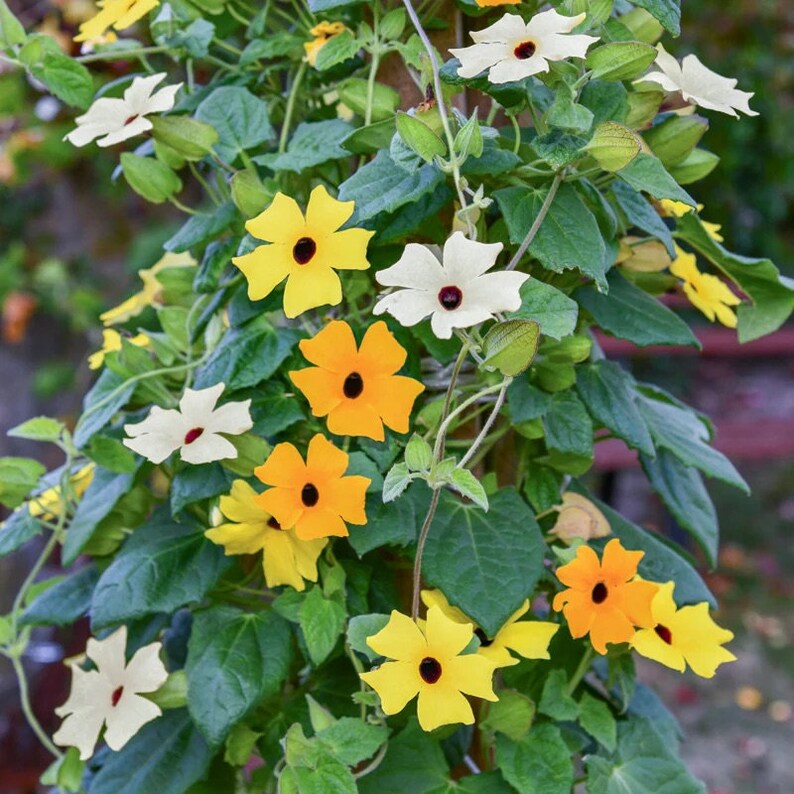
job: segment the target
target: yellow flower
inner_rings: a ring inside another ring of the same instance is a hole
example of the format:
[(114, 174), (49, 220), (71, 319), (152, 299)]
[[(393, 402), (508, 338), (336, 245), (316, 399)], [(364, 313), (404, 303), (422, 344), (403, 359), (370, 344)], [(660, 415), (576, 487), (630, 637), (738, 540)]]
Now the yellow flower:
[[(59, 516), (63, 508), (63, 503), (60, 484), (48, 489), (36, 496), (31, 497), (28, 504), (29, 514), (34, 517), (39, 517), (45, 520), (54, 520)], [(95, 465), (92, 461), (70, 476), (70, 485), (75, 497), (80, 498), (91, 483), (94, 475)]]
[(670, 267), (670, 272), (682, 280), (684, 292), (691, 303), (712, 322), (716, 320), (730, 328), (736, 328), (737, 324), (736, 313), (729, 307), (741, 304), (741, 299), (735, 295), (725, 283), (714, 275), (701, 273), (697, 268), (695, 255), (684, 251), (676, 246), (677, 257)]
[(298, 539), (294, 529), (283, 530), (278, 522), (258, 504), (256, 491), (246, 482), (238, 479), (233, 482), (230, 494), (220, 497), (220, 511), (230, 523), (225, 523), (206, 531), (205, 535), (215, 543), (224, 546), (226, 555), (253, 554), (263, 550), (263, 568), (267, 587), (289, 585), (300, 592), (305, 588), (304, 580), (317, 582), (317, 559), (328, 542), (325, 538), (306, 540)]
[(527, 659), (549, 659), (548, 645), (559, 628), (559, 624), (540, 621), (517, 621), (529, 611), (529, 599), (525, 600), (521, 606), (505, 623), (491, 640), (479, 626), (459, 609), (449, 604), (448, 600), (440, 590), (422, 590), (421, 596), (426, 608), (438, 607), (447, 618), (461, 624), (472, 624), (475, 633), (481, 642), (477, 652), (492, 662), (496, 668), (511, 666), (519, 663), (519, 659), (511, 655), (510, 649)]
[(119, 31), (129, 27), (159, 5), (159, 0), (100, 0), (97, 5), (102, 9), (94, 16), (80, 25), (79, 35), (74, 38), (75, 42), (92, 41), (99, 39), (111, 27)]
[(303, 44), (306, 53), (305, 59), (311, 66), (315, 66), (318, 53), (322, 48), (330, 39), (346, 30), (345, 25), (341, 22), (331, 22), (323, 21), (310, 30), (310, 34), (316, 37), (312, 40)]
[(256, 503), (276, 519), (283, 529), (295, 529), (298, 538), (305, 540), (335, 536), (345, 537), (349, 534), (345, 521), (359, 526), (366, 524), (365, 503), (366, 490), (372, 482), (369, 478), (357, 475), (343, 476), (349, 465), (349, 456), (320, 434), (316, 434), (309, 443), (306, 463), (295, 446), (287, 442), (278, 444), (264, 463), (255, 470), (256, 476), (264, 483), (273, 487), (255, 497)]
[(354, 212), (354, 202), (341, 202), (331, 197), (323, 185), (314, 188), (309, 199), (305, 218), (295, 200), (281, 193), (277, 194), (268, 208), (255, 218), (248, 221), (244, 227), (252, 236), (270, 243), (231, 261), (244, 273), (249, 285), (248, 293), (250, 300), (261, 300), (286, 278), (287, 282), (284, 294), (284, 310), (287, 317), (293, 318), (306, 311), (326, 304), (337, 305), (342, 301), (341, 283), (335, 269), (365, 270), (371, 266), (366, 257), (367, 244), (374, 232), (355, 228), (338, 231)]
[(343, 321), (332, 321), (311, 339), (300, 341), (300, 349), (308, 360), (317, 366), (290, 372), (290, 378), (308, 399), (314, 416), (328, 416), (328, 431), (337, 435), (365, 436), (380, 441), (384, 440), (384, 424), (398, 433), (408, 433), (410, 415), (415, 399), (426, 388), (418, 380), (394, 374), (405, 364), (407, 355), (382, 320), (369, 327), (359, 348), (349, 324)]
[(475, 0), (477, 5), (480, 7), (493, 7), (497, 6), (504, 5), (520, 4), (521, 0)]
[(577, 538), (587, 541), (593, 538), (602, 538), (612, 533), (608, 522), (603, 514), (594, 503), (583, 496), (573, 492), (567, 492), (562, 495), (562, 504), (551, 508), (559, 513), (555, 524), (548, 534), (556, 536), (565, 543), (569, 545)]
[(618, 539), (613, 539), (605, 546), (602, 562), (591, 547), (583, 545), (578, 548), (576, 559), (557, 569), (557, 578), (569, 588), (557, 594), (553, 602), (553, 609), (564, 612), (572, 637), (579, 638), (589, 633), (593, 647), (599, 654), (606, 654), (606, 644), (629, 642), (635, 634), (635, 626), (649, 628), (655, 625), (651, 613), (651, 603), (657, 591), (657, 585), (650, 582), (631, 580), (637, 575), (637, 566), (645, 552), (625, 550)]
[(651, 605), (654, 627), (637, 631), (631, 641), (632, 646), (639, 654), (684, 673), (687, 663), (694, 673), (705, 678), (711, 678), (722, 663), (733, 661), (737, 658), (721, 645), (733, 639), (733, 633), (718, 626), (709, 615), (708, 604), (704, 602), (695, 605), (678, 608), (673, 597), (675, 584), (671, 581), (660, 585)]
[[(693, 211), (693, 207), (681, 201), (675, 201), (668, 199), (663, 199), (659, 201), (662, 217), (674, 217), (679, 218)], [(721, 225), (705, 221), (701, 219), (701, 223), (709, 236), (718, 243), (724, 242), (724, 239), (720, 233)], [(704, 205), (701, 204), (697, 204), (697, 212), (703, 211)]]
[[(120, 333), (112, 329), (105, 329), (102, 331), (103, 339), (103, 343), (101, 349), (92, 354), (88, 358), (89, 368), (93, 370), (99, 369), (104, 363), (105, 356), (109, 353), (122, 350), (122, 337)], [(135, 336), (127, 338), (128, 342), (139, 347), (148, 347), (151, 343), (149, 336), (144, 333), (140, 333)]]
[(120, 324), (138, 315), (148, 307), (159, 305), (162, 287), (156, 275), (169, 268), (194, 266), (196, 262), (189, 253), (176, 254), (166, 253), (152, 268), (140, 270), (138, 274), (144, 284), (144, 288), (116, 307), (107, 311), (100, 315), (100, 319), (105, 326)]
[(422, 730), (429, 731), (441, 726), (454, 723), (473, 724), (474, 716), (470, 705), (463, 693), (491, 701), (498, 700), (492, 689), (493, 663), (480, 654), (461, 654), (473, 637), (472, 624), (460, 624), (449, 618), (437, 607), (430, 607), (424, 631), (409, 617), (392, 610), (389, 622), (381, 631), (367, 639), (368, 645), (377, 653), (394, 661), (387, 661), (371, 672), (359, 674), (361, 678), (375, 690), (380, 697), (383, 711), (388, 715), (397, 714), (418, 694), (417, 716)]

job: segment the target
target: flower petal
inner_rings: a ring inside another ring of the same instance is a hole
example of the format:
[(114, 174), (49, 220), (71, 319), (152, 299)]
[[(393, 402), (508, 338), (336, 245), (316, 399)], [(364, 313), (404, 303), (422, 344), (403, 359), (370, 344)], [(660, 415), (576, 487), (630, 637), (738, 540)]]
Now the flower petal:
[(232, 257), (232, 262), (244, 275), (248, 283), (248, 298), (253, 301), (260, 300), (266, 297), (289, 275), (293, 262), (291, 252), (291, 247), (283, 244), (274, 243), (272, 244), (259, 246), (249, 253), (242, 256)]
[[(290, 262), (292, 248), (297, 240), (304, 235), (306, 222), (298, 204), (294, 199), (282, 193), (277, 193), (270, 205), (256, 217), (247, 221), (245, 225), (246, 231), (256, 238), (271, 243), (279, 243), (285, 246), (289, 246)], [(237, 260), (246, 258), (241, 256)]]
[(162, 714), (161, 708), (148, 699), (132, 693), (127, 693), (126, 688), (115, 707), (111, 709), (106, 718), (106, 730), (104, 736), (105, 741), (111, 749), (118, 751), (146, 724)]
[[(268, 485), (289, 488), (301, 488), (306, 481), (306, 464), (295, 446), (287, 442), (282, 442), (275, 446), (265, 462), (253, 471), (259, 480)], [(257, 503), (261, 505), (261, 501), (257, 498)]]
[(319, 367), (345, 376), (349, 374), (357, 353), (356, 341), (351, 328), (347, 321), (333, 320), (310, 339), (300, 340), (299, 348), (307, 360)]
[(353, 201), (340, 201), (330, 196), (324, 185), (318, 185), (311, 191), (306, 213), (306, 221), (307, 225), (324, 237), (336, 231), (352, 216), (355, 206)]
[(284, 312), (288, 318), (293, 318), (311, 309), (326, 305), (338, 305), (342, 299), (341, 283), (339, 277), (331, 267), (316, 265), (312, 262), (306, 265), (293, 267), (288, 277), (284, 295)]
[(427, 624), (425, 632), (427, 639), (429, 655), (434, 656), (442, 660), (450, 659), (460, 653), (468, 644), (471, 640), (473, 635), (473, 623), (462, 624), (448, 618), (440, 608), (434, 606), (427, 611)]
[(468, 240), (461, 231), (456, 231), (445, 242), (443, 250), (443, 267), (446, 275), (450, 278), (451, 282), (457, 284), (473, 280), (493, 267), (503, 247), (502, 242), (489, 244)]
[[(321, 480), (323, 483), (329, 479), (341, 478), (349, 464), (349, 456), (343, 451), (339, 449), (320, 433), (316, 433), (309, 443), (307, 455), (306, 472), (306, 481)], [(314, 482), (319, 487), (320, 483)]]
[(414, 664), (408, 662), (397, 661), (386, 662), (379, 667), (367, 673), (361, 673), (360, 677), (377, 692), (381, 700), (381, 706), (385, 714), (392, 715), (399, 713), (418, 693), (420, 680)]
[[(252, 554), (261, 550), (265, 542), (265, 536), (268, 528), (265, 522), (250, 523), (241, 522), (239, 523), (226, 523), (205, 531), (205, 536), (213, 542), (224, 547), (225, 555), (235, 555)], [(260, 511), (260, 515), (265, 515), (265, 511)]]
[(418, 720), (422, 729), (429, 732), (443, 725), (460, 723), (468, 725), (474, 723), (474, 716), (470, 705), (466, 698), (454, 687), (441, 685), (440, 682), (432, 686), (428, 685), (422, 686), (419, 692), (417, 711)]
[[(387, 658), (419, 663), (427, 654), (427, 641), (414, 620), (394, 609), (386, 626), (375, 634), (367, 638), (367, 644), (376, 653)], [(418, 670), (413, 673), (418, 679)]]

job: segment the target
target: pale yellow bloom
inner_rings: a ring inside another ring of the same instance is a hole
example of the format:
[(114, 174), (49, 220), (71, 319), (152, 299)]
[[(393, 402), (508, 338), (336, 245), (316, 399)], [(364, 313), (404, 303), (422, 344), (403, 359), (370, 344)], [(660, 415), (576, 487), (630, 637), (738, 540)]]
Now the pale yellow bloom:
[(79, 35), (74, 38), (75, 42), (94, 41), (100, 38), (111, 27), (118, 31), (128, 28), (159, 5), (159, 0), (101, 0), (98, 4), (100, 9), (97, 14), (80, 25)]
[(311, 41), (303, 43), (306, 54), (305, 59), (311, 66), (315, 66), (317, 57), (319, 52), (322, 48), (330, 39), (346, 30), (345, 25), (341, 22), (331, 22), (323, 21), (310, 30), (310, 34), (316, 37)]
[[(31, 498), (28, 504), (29, 512), (31, 516), (48, 520), (56, 519), (60, 514), (63, 508), (63, 502), (60, 484), (48, 489), (38, 495)], [(90, 462), (70, 476), (70, 484), (74, 495), (78, 498), (83, 495), (93, 479), (95, 466), (94, 462)]]
[(737, 328), (737, 318), (732, 306), (740, 305), (741, 301), (722, 280), (710, 274), (701, 273), (697, 268), (695, 255), (684, 251), (676, 246), (677, 257), (670, 267), (670, 272), (683, 281), (683, 289), (690, 302), (712, 322), (716, 320), (730, 328)]
[[(88, 356), (89, 369), (95, 370), (101, 368), (104, 363), (105, 357), (108, 353), (120, 351), (122, 348), (122, 338), (121, 334), (113, 329), (106, 329), (102, 330), (103, 342), (101, 349)], [(132, 344), (139, 347), (148, 347), (151, 343), (149, 336), (144, 333), (140, 333), (133, 337), (128, 337), (127, 341)]]
[[(663, 199), (659, 201), (662, 217), (674, 217), (679, 218), (694, 210), (691, 206), (681, 201), (675, 201), (668, 199)], [(724, 242), (724, 238), (720, 233), (721, 225), (705, 221), (701, 219), (701, 223), (709, 236), (718, 243)], [(698, 203), (697, 208), (698, 213), (703, 210), (704, 205)]]

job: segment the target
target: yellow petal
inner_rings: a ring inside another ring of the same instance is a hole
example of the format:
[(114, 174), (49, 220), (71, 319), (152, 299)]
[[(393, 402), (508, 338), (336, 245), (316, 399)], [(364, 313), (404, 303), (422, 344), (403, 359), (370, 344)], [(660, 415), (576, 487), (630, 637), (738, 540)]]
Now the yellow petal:
[(441, 610), (449, 619), (462, 624), (471, 624), (476, 629), (476, 624), (458, 608), (451, 605), (446, 597), (441, 590), (421, 590), (421, 600), (428, 609), (435, 606)]
[(474, 716), (470, 705), (466, 698), (454, 687), (442, 685), (440, 682), (434, 685), (429, 685), (425, 684), (420, 688), (417, 709), (417, 714), (421, 728), (429, 732), (440, 726), (459, 723), (466, 724), (473, 724)]
[(317, 237), (326, 237), (338, 229), (352, 216), (355, 205), (353, 201), (341, 202), (331, 196), (323, 185), (318, 185), (312, 190), (306, 212), (306, 224), (316, 233)]
[(492, 661), (479, 654), (464, 654), (445, 661), (442, 676), (443, 683), (469, 695), (491, 701), (497, 701), (497, 697), (493, 690), (493, 676), (495, 667)]
[(521, 621), (506, 626), (494, 637), (494, 644), (500, 643), (525, 658), (532, 659), (549, 659), (548, 647), (551, 640), (559, 628), (559, 624), (539, 621)]
[(292, 198), (282, 193), (277, 193), (272, 202), (260, 215), (246, 222), (245, 228), (251, 235), (266, 242), (279, 243), (288, 246), (290, 252), (296, 241), (304, 235), (306, 224), (302, 213), (296, 201)]
[(427, 641), (415, 621), (394, 609), (385, 627), (375, 634), (367, 638), (367, 643), (371, 649), (380, 655), (387, 658), (413, 662), (420, 662), (427, 654)]
[(227, 523), (205, 531), (205, 536), (213, 542), (224, 547), (225, 555), (238, 555), (255, 553), (263, 548), (267, 526), (262, 523)]
[(381, 700), (381, 705), (385, 714), (392, 715), (401, 711), (416, 695), (419, 690), (420, 679), (415, 665), (410, 662), (397, 661), (383, 663), (379, 668), (367, 673), (361, 673), (360, 677), (377, 692)]
[(237, 479), (232, 484), (230, 493), (221, 497), (219, 503), (220, 510), (226, 518), (233, 522), (244, 523), (260, 523), (265, 524), (270, 517), (256, 502), (257, 493), (245, 480)]
[(299, 572), (294, 551), (294, 544), (289, 533), (293, 531), (272, 529), (268, 528), (263, 535), (263, 569), (267, 586), (272, 587), (283, 585), (288, 585), (301, 592), (305, 587), (303, 578)]
[(429, 655), (440, 659), (448, 659), (460, 653), (468, 644), (471, 640), (473, 635), (473, 627), (471, 623), (461, 624), (447, 617), (439, 607), (432, 607), (428, 610), (426, 633), (429, 651)]
[(283, 244), (274, 243), (266, 246), (259, 246), (249, 253), (242, 256), (232, 258), (233, 264), (241, 270), (248, 283), (248, 296), (250, 300), (261, 300), (271, 293), (289, 274), (292, 266), (291, 247)]
[(284, 312), (288, 318), (294, 318), (311, 309), (326, 305), (336, 306), (342, 301), (341, 281), (334, 270), (329, 267), (320, 265), (314, 260), (307, 265), (297, 265), (291, 269), (287, 282), (284, 295)]

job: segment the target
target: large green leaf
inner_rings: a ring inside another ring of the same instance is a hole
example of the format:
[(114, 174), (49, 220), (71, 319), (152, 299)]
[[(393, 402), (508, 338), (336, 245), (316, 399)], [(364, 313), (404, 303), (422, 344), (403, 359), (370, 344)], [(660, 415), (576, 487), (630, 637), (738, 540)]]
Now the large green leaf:
[(535, 321), (540, 325), (541, 332), (546, 335), (558, 340), (573, 333), (575, 329), (578, 316), (578, 305), (562, 291), (551, 285), (534, 278), (530, 278), (520, 287), (521, 305), (519, 310), (509, 315), (509, 317)]
[(573, 785), (574, 769), (570, 751), (562, 737), (558, 727), (551, 724), (537, 725), (521, 740), (515, 741), (501, 734), (496, 739), (496, 757), (499, 768), (507, 781), (521, 794), (567, 794)]
[(794, 308), (794, 280), (781, 276), (774, 264), (768, 259), (749, 258), (730, 253), (708, 234), (699, 218), (693, 213), (688, 213), (677, 221), (676, 235), (685, 241), (739, 286), (752, 299), (752, 304), (742, 303), (737, 310), (739, 342), (750, 341), (775, 331), (789, 318)]
[[(558, 191), (541, 225), (528, 250), (529, 254), (534, 257), (547, 269), (558, 272), (568, 269), (577, 269), (597, 282), (600, 289), (606, 289), (605, 274), (612, 262), (605, 245), (595, 217), (572, 186), (564, 184)], [(512, 244), (521, 244), (535, 221), (548, 194), (548, 190), (519, 187), (510, 187), (499, 190), (494, 193), (507, 225)]]
[(175, 516), (188, 505), (204, 499), (213, 498), (230, 491), (233, 475), (217, 462), (201, 465), (187, 465), (175, 474), (171, 483), (170, 496), (171, 513)]
[(232, 201), (226, 201), (210, 213), (203, 213), (192, 215), (175, 234), (164, 243), (164, 248), (168, 251), (176, 253), (182, 253), (209, 240), (227, 228), (237, 216), (238, 210)]
[(212, 755), (206, 743), (194, 726), (185, 708), (165, 712), (163, 716), (144, 726), (120, 751), (109, 754), (99, 771), (91, 781), (90, 794), (184, 794), (193, 783), (203, 778), (207, 771)]
[(696, 206), (696, 202), (675, 180), (667, 171), (661, 161), (652, 155), (640, 153), (630, 164), (616, 172), (618, 176), (636, 190), (644, 192), (657, 199), (669, 199), (683, 202), (692, 206)]
[(486, 513), (474, 505), (462, 503), (446, 492), (442, 495), (437, 513), (430, 529), (423, 558), (423, 575), (429, 585), (440, 588), (450, 601), (479, 624), (488, 636), (494, 636), (508, 618), (532, 592), (543, 571), (544, 542), (533, 513), (514, 489), (508, 488), (499, 491), (490, 497), (490, 510)]
[(331, 160), (349, 157), (351, 153), (348, 149), (342, 146), (342, 142), (351, 135), (353, 128), (347, 123), (339, 119), (333, 119), (316, 122), (304, 122), (298, 125), (290, 139), (286, 152), (273, 155), (265, 155), (255, 158), (256, 162), (263, 164), (275, 171), (292, 171), (297, 173)]
[(216, 582), (221, 572), (230, 563), (223, 555), (223, 549), (205, 538), (202, 529), (186, 524), (174, 524), (161, 511), (148, 522), (137, 529), (101, 576), (94, 593), (91, 612), (92, 626), (100, 627), (134, 619), (158, 612), (170, 612), (189, 603), (199, 601)]
[(652, 439), (646, 423), (637, 406), (637, 394), (634, 380), (619, 364), (604, 360), (594, 364), (584, 365), (577, 369), (577, 390), (592, 416), (630, 446), (650, 456), (655, 454)]
[(266, 103), (241, 86), (222, 86), (217, 88), (202, 101), (195, 113), (195, 118), (209, 124), (219, 133), (219, 140), (214, 147), (219, 156), (227, 162), (232, 162), (240, 152), (253, 148), (271, 139), (275, 133), (269, 121), (268, 107)]
[(613, 270), (608, 276), (609, 295), (602, 294), (591, 285), (582, 286), (573, 293), (573, 297), (590, 313), (597, 324), (610, 335), (628, 340), (641, 347), (653, 345), (680, 345), (700, 347), (699, 342), (687, 324), (668, 308)]
[(28, 625), (65, 625), (73, 623), (88, 613), (94, 588), (99, 578), (99, 573), (94, 565), (88, 565), (55, 584), (36, 597), (22, 615), (21, 623)]
[(6, 556), (19, 548), (29, 540), (38, 535), (44, 530), (44, 526), (30, 515), (27, 505), (23, 505), (8, 517), (0, 526), (0, 557)]
[(289, 670), (291, 645), (290, 629), (285, 620), (272, 612), (247, 612), (228, 606), (216, 606), (195, 615), (190, 636), (186, 666), (188, 686), (188, 708), (193, 719), (211, 746), (215, 747), (223, 741), (233, 726), (263, 699), (277, 693)]
[(696, 540), (707, 556), (710, 565), (716, 565), (719, 540), (719, 527), (716, 511), (703, 482), (700, 472), (695, 468), (684, 463), (671, 452), (662, 447), (654, 460), (644, 455), (640, 456), (642, 466), (652, 486), (667, 506), (679, 524), (687, 530)]
[(639, 192), (624, 182), (616, 181), (611, 185), (611, 190), (617, 202), (618, 206), (625, 216), (629, 228), (633, 227), (654, 237), (663, 243), (671, 257), (675, 256), (675, 252), (672, 233), (664, 221), (655, 210), (648, 200)]
[(593, 425), (585, 406), (572, 390), (567, 390), (555, 394), (550, 401), (549, 408), (543, 417), (546, 445), (549, 451), (551, 465), (578, 475), (583, 473), (590, 468), (593, 458)]
[(324, 597), (322, 589), (316, 586), (309, 591), (300, 607), (299, 618), (301, 628), (311, 660), (316, 665), (321, 664), (329, 655), (335, 646), (344, 628), (346, 613), (344, 607), (336, 601)]
[(646, 10), (658, 20), (672, 35), (677, 36), (680, 34), (680, 23), (681, 17), (680, 0), (633, 0), (634, 5)]
[(110, 370), (105, 369), (96, 382), (85, 396), (83, 404), (83, 414), (78, 421), (73, 436), (74, 443), (79, 448), (84, 447), (94, 434), (103, 428), (120, 409), (127, 403), (135, 388), (135, 383), (125, 383), (123, 379)]

